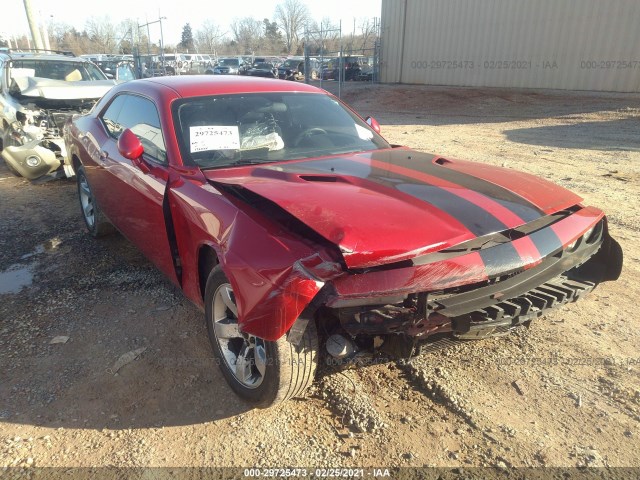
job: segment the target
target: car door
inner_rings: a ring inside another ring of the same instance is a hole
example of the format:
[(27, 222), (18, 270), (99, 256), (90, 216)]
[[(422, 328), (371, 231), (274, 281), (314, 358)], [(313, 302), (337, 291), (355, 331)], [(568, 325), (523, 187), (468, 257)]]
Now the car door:
[[(165, 217), (165, 197), (168, 178), (168, 164), (165, 145), (160, 123), (157, 107), (151, 99), (132, 94), (120, 94), (99, 117), (108, 132), (108, 136), (102, 145), (100, 157), (89, 178), (100, 206), (115, 226), (173, 281), (177, 284), (177, 278), (167, 232)], [(141, 141), (144, 148), (142, 163), (137, 165), (119, 153), (117, 143), (119, 136), (128, 127)]]

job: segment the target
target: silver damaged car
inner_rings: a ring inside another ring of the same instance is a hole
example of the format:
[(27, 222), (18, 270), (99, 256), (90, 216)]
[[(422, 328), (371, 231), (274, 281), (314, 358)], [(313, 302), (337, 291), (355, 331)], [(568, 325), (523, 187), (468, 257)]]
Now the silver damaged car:
[(49, 175), (54, 178), (74, 175), (73, 167), (67, 160), (66, 148), (62, 137), (65, 120), (74, 114), (88, 112), (93, 106), (116, 82), (110, 79), (93, 63), (85, 59), (58, 52), (9, 52), (0, 53), (0, 152), (8, 167), (14, 174), (33, 180)]

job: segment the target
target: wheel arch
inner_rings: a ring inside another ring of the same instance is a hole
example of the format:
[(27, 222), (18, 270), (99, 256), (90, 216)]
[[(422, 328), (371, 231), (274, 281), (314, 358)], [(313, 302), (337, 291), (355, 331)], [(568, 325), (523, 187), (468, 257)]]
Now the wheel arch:
[(74, 152), (72, 153), (71, 154), (71, 164), (75, 172), (77, 172), (79, 167), (82, 165), (78, 155)]
[(210, 273), (219, 263), (218, 255), (215, 249), (209, 244), (202, 244), (198, 251), (197, 261), (198, 283), (199, 290), (201, 297), (204, 303), (207, 280)]

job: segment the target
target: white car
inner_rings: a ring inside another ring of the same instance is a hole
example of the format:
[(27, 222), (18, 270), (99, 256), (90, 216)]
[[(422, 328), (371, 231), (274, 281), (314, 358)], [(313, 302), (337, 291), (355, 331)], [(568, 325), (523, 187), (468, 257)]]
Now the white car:
[(188, 59), (186, 54), (174, 53), (176, 54), (166, 54), (163, 56), (164, 60), (164, 65), (170, 68), (170, 74), (179, 75), (188, 74), (190, 69), (191, 63), (191, 54)]
[(0, 149), (3, 159), (14, 174), (33, 180), (47, 175), (69, 177), (74, 175), (74, 170), (67, 158), (66, 148), (62, 136), (63, 127), (67, 119), (74, 114), (88, 112), (99, 99), (117, 83), (109, 78), (94, 64), (86, 59), (59, 53), (0, 52)]

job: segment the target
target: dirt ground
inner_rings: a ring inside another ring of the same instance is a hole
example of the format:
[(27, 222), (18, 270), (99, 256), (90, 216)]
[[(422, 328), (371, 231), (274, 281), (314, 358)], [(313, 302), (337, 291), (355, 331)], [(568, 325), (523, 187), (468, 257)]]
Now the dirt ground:
[[(83, 225), (72, 179), (36, 184), (11, 176), (3, 162), (0, 172), (0, 467), (74, 467), (78, 466), (157, 467), (231, 466), (238, 467), (492, 467), (498, 471), (514, 467), (640, 467), (640, 343), (638, 301), (640, 294), (640, 95), (380, 85), (347, 85), (342, 95), (360, 114), (376, 116), (388, 141), (456, 158), (466, 158), (536, 174), (569, 188), (609, 214), (611, 232), (624, 248), (625, 264), (620, 280), (603, 284), (582, 301), (562, 308), (505, 337), (453, 345), (445, 350), (424, 354), (408, 362), (395, 362), (338, 372), (322, 369), (308, 398), (297, 399), (268, 410), (253, 410), (235, 397), (213, 362), (202, 314), (176, 290), (119, 234), (97, 241), (89, 237)], [(120, 355), (137, 350), (138, 357), (115, 372)]]

